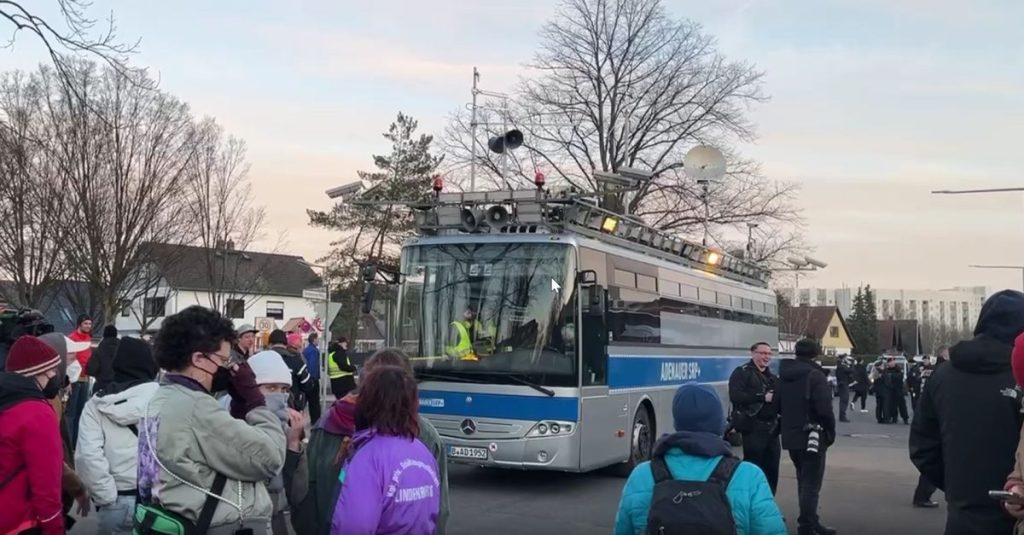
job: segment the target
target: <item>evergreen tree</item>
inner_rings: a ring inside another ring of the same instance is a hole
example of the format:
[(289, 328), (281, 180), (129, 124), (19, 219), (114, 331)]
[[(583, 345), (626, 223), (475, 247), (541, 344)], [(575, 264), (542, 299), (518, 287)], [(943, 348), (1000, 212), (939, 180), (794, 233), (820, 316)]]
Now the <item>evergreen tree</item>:
[(848, 324), (855, 347), (856, 354), (861, 355), (876, 356), (878, 352), (878, 328), (876, 316), (876, 309), (873, 295), (869, 285), (864, 288), (859, 288), (854, 298), (853, 309)]
[[(372, 262), (386, 271), (398, 272), (400, 244), (414, 232), (415, 226), (411, 211), (403, 206), (358, 206), (340, 202), (328, 212), (307, 210), (312, 225), (342, 232), (342, 237), (332, 243), (332, 251), (320, 261), (328, 263), (333, 294), (339, 297), (343, 311), (332, 326), (332, 332), (354, 338), (361, 308), (362, 288), (361, 267)], [(366, 189), (361, 198), (377, 199), (427, 200), (432, 192), (432, 177), (444, 158), (430, 153), (433, 136), (423, 134), (417, 135), (418, 121), (400, 112), (383, 137), (393, 145), (390, 155), (373, 155), (376, 170), (357, 172)], [(376, 296), (378, 300), (391, 301), (393, 292), (380, 288)]]

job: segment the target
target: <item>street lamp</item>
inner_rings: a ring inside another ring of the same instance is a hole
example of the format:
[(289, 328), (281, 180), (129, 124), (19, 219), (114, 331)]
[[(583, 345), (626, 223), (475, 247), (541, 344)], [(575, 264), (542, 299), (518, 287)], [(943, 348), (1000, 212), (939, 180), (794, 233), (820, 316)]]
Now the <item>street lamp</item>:
[(972, 268), (985, 269), (1004, 269), (1017, 270), (1021, 271), (1022, 275), (1022, 288), (1024, 288), (1024, 266), (1008, 265), (969, 265), (968, 267)]
[(950, 195), (984, 193), (995, 193), (1018, 192), (1024, 192), (1024, 187), (1013, 187), (1009, 188), (994, 188), (986, 189), (964, 190), (933, 190), (931, 194)]

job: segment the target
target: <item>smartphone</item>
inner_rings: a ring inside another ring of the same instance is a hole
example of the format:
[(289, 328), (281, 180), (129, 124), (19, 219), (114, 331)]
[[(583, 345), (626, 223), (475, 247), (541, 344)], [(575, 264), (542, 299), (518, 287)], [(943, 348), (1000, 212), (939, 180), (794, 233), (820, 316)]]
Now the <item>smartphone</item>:
[(1012, 492), (1001, 490), (990, 490), (988, 493), (991, 498), (1001, 501), (1007, 502), (1016, 505), (1024, 506), (1024, 496)]

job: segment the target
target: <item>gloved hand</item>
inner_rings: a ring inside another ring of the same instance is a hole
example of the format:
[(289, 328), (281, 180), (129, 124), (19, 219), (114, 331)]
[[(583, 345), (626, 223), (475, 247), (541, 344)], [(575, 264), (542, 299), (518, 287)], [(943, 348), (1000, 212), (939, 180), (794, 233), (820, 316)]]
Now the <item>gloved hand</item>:
[(248, 412), (258, 407), (265, 406), (265, 399), (256, 382), (254, 373), (247, 362), (235, 363), (230, 369), (231, 381), (228, 391), (231, 396), (230, 412), (235, 418), (244, 419)]

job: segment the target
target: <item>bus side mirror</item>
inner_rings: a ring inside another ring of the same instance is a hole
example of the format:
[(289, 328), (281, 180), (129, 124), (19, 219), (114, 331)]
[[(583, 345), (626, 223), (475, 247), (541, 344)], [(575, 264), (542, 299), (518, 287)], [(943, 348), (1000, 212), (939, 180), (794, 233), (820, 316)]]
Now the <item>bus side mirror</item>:
[(585, 270), (578, 273), (577, 280), (578, 283), (581, 288), (587, 288), (592, 287), (597, 284), (597, 273), (593, 270)]
[(602, 317), (605, 313), (605, 289), (600, 285), (595, 284), (583, 288), (582, 292), (586, 299), (586, 305), (585, 314), (594, 317)]

